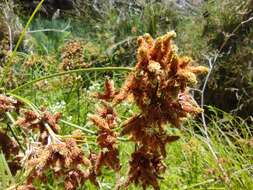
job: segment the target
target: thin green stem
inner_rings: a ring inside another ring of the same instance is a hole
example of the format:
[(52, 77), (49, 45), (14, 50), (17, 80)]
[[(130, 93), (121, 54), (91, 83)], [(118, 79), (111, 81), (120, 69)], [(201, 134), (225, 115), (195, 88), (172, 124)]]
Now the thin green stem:
[(11, 93), (7, 93), (7, 95), (14, 97), (27, 105), (35, 112), (38, 112), (39, 110), (32, 102), (27, 99), (15, 94)]
[(79, 129), (87, 133), (92, 135), (96, 135), (96, 132), (93, 131), (85, 128), (86, 127), (82, 127), (78, 125), (74, 124), (64, 120), (61, 120), (61, 122), (72, 127)]
[(212, 183), (216, 180), (214, 179), (208, 179), (208, 180), (195, 184), (192, 185), (184, 188), (182, 189), (185, 190), (192, 189), (200, 186), (205, 185), (209, 183)]
[(90, 68), (80, 69), (73, 70), (62, 72), (56, 73), (49, 75), (36, 79), (35, 79), (17, 87), (16, 88), (9, 91), (10, 92), (12, 93), (17, 91), (28, 86), (40, 81), (45, 80), (56, 77), (62, 76), (64, 75), (77, 73), (82, 72), (99, 72), (116, 71), (123, 71), (128, 72), (133, 71), (133, 68), (123, 67), (98, 67), (94, 68)]
[(9, 59), (7, 64), (4, 68), (3, 72), (3, 76), (0, 82), (0, 86), (2, 86), (4, 81), (5, 80), (10, 68), (12, 64), (13, 57), (15, 56), (18, 49), (21, 44), (22, 41), (25, 35), (27, 30), (31, 23), (35, 15), (38, 11), (42, 5), (45, 0), (41, 0), (39, 4), (36, 7), (29, 19), (27, 23), (26, 24), (25, 28), (23, 30), (20, 35), (17, 43)]
[(3, 153), (2, 152), (1, 150), (0, 155), (0, 162), (2, 162), (9, 178), (10, 179), (12, 184), (16, 183), (15, 182), (15, 181), (14, 177), (13, 177), (7, 162), (5, 158)]
[(14, 127), (16, 122), (12, 115), (8, 112), (6, 112), (6, 115), (12, 123), (12, 125), (7, 125), (7, 126), (10, 130), (15, 140), (16, 140), (20, 147), (23, 153), (24, 151), (25, 153), (25, 150), (21, 143), (20, 142), (13, 128)]

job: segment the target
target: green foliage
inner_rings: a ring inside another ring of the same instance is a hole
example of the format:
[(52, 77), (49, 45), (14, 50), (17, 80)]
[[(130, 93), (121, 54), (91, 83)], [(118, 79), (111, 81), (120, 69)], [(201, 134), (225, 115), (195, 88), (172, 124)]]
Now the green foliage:
[(10, 185), (14, 184), (15, 180), (13, 176), (12, 175), (7, 162), (5, 158), (5, 156), (2, 152), (1, 150), (0, 155), (0, 185), (3, 189), (8, 188)]
[[(50, 21), (52, 20), (47, 20), (40, 18), (36, 19), (34, 19), (32, 26), (31, 25), (30, 30), (34, 31), (34, 33), (31, 33), (33, 42), (31, 42), (33, 45), (33, 49), (39, 54), (52, 54), (59, 53), (60, 47), (62, 47), (66, 39), (70, 37), (70, 32), (65, 30), (64, 30), (68, 25), (68, 21), (66, 21), (62, 19), (56, 20)], [(39, 32), (41, 31), (35, 32), (38, 30), (42, 30), (45, 29), (53, 29), (53, 31), (43, 32)]]
[(208, 84), (205, 99), (206, 104), (216, 106), (224, 110), (241, 116), (245, 118), (251, 115), (253, 106), (252, 98), (252, 68), (251, 64), (252, 50), (252, 20), (244, 24), (241, 23), (248, 20), (252, 15), (252, 6), (250, 6), (250, 1), (234, 1), (226, 0), (216, 1), (217, 0), (204, 3), (203, 5), (195, 15), (188, 16), (183, 19), (177, 27), (179, 38), (178, 43), (183, 52), (188, 54), (195, 58), (196, 62), (208, 65), (208, 60), (204, 57), (215, 58), (214, 54), (220, 50), (220, 54), (215, 64), (210, 78)]
[[(204, 29), (205, 29), (203, 34), (211, 46), (211, 51), (213, 48), (220, 49), (227, 39), (227, 41), (222, 50), (223, 55), (221, 59), (220, 58), (214, 68), (214, 72), (208, 86), (207, 97), (207, 103), (218, 106), (219, 107), (226, 111), (231, 111), (243, 117), (247, 117), (252, 112), (253, 102), (251, 98), (252, 96), (253, 90), (251, 82), (253, 76), (251, 71), (252, 69), (251, 63), (252, 51), (252, 34), (253, 29), (252, 21), (241, 25), (242, 21), (247, 21), (253, 15), (248, 13), (253, 9), (246, 3), (250, 1), (229, 1), (225, 0), (217, 2), (216, 4), (208, 5), (207, 10), (210, 11), (210, 15), (207, 19)], [(238, 26), (239, 26), (238, 30), (234, 31)]]

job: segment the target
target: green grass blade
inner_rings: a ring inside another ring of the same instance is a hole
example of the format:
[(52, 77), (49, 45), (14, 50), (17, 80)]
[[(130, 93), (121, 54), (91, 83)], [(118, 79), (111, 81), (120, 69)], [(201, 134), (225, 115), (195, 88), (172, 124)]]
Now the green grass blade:
[(21, 44), (22, 41), (25, 35), (27, 30), (31, 23), (35, 15), (38, 11), (42, 5), (44, 1), (45, 0), (41, 0), (39, 4), (36, 7), (29, 19), (28, 22), (27, 22), (25, 27), (21, 33), (21, 35), (20, 35), (17, 43), (9, 59), (7, 64), (4, 68), (3, 72), (3, 76), (0, 82), (0, 86), (2, 86), (5, 79), (7, 75), (12, 64), (13, 57), (15, 56), (18, 49)]

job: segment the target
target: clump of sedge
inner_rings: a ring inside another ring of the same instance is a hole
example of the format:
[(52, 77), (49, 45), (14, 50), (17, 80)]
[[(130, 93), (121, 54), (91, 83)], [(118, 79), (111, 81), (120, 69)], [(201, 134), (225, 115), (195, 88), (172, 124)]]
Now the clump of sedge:
[[(190, 115), (195, 115), (203, 111), (194, 100), (188, 90), (188, 87), (197, 84), (196, 75), (207, 72), (207, 68), (199, 66), (192, 66), (192, 60), (188, 57), (182, 57), (177, 54), (177, 49), (171, 39), (176, 36), (175, 32), (170, 32), (154, 40), (149, 34), (139, 37), (138, 42), (137, 59), (137, 63), (133, 72), (129, 75), (120, 91), (116, 92), (112, 80), (106, 80), (105, 85), (105, 93), (96, 93), (96, 98), (100, 99), (102, 105), (98, 107), (95, 114), (89, 115), (89, 119), (98, 128), (97, 133), (97, 143), (100, 148), (99, 154), (90, 153), (90, 157), (86, 158), (76, 142), (81, 137), (79, 136), (74, 140), (74, 135), (70, 138), (62, 138), (57, 134), (60, 127), (58, 124), (60, 118), (59, 114), (53, 115), (46, 111), (39, 113), (31, 111), (23, 111), (23, 117), (18, 119), (17, 123), (27, 131), (39, 129), (40, 133), (40, 137), (42, 144), (40, 148), (29, 156), (29, 161), (27, 166), (30, 171), (25, 185), (19, 187), (16, 189), (35, 189), (32, 185), (35, 179), (43, 181), (47, 179), (47, 171), (52, 171), (54, 176), (63, 178), (65, 183), (65, 190), (74, 190), (88, 179), (98, 186), (96, 177), (101, 174), (101, 170), (102, 166), (106, 166), (118, 173), (120, 169), (119, 152), (117, 144), (118, 133), (114, 130), (117, 123), (117, 115), (114, 107), (131, 95), (140, 109), (140, 113), (132, 116), (123, 125), (123, 129), (120, 135), (129, 135), (131, 140), (135, 142), (135, 150), (132, 154), (129, 164), (129, 170), (127, 179), (122, 183), (118, 181), (117, 189), (122, 188), (126, 189), (131, 183), (142, 186), (145, 190), (148, 186), (152, 186), (155, 190), (159, 190), (159, 183), (160, 175), (165, 172), (166, 167), (163, 161), (166, 156), (166, 145), (180, 138), (177, 136), (167, 134), (166, 126), (180, 127), (183, 119)], [(74, 43), (65, 49), (67, 53), (63, 55), (64, 65), (76, 65), (76, 61), (82, 64), (82, 58), (78, 58), (72, 57), (72, 53), (80, 56), (82, 51), (80, 45)], [(0, 96), (0, 113), (15, 109), (16, 102), (9, 98), (4, 96)], [(73, 69), (67, 66), (64, 70)]]

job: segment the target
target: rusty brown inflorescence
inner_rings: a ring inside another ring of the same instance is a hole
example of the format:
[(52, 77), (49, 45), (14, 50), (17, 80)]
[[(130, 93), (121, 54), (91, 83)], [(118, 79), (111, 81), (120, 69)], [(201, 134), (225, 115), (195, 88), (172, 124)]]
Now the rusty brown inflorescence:
[(16, 122), (16, 124), (22, 127), (27, 134), (30, 131), (34, 131), (32, 132), (39, 131), (39, 141), (43, 144), (47, 144), (49, 135), (48, 131), (45, 126), (45, 123), (49, 125), (53, 132), (57, 134), (59, 132), (60, 128), (59, 124), (58, 124), (61, 117), (61, 115), (60, 113), (52, 114), (48, 111), (44, 111), (40, 114), (35, 112), (31, 110), (22, 110), (22, 117), (19, 117)]
[[(54, 144), (48, 145), (40, 149), (33, 157), (29, 162), (28, 165), (31, 171), (26, 182), (30, 185), (35, 179), (46, 180), (47, 178), (47, 171), (52, 169), (55, 177), (64, 177), (65, 189), (67, 190), (71, 190), (75, 189), (86, 180), (89, 178), (89, 170), (87, 169), (90, 165), (90, 161), (86, 158), (85, 158), (83, 153), (81, 149), (77, 145), (75, 139), (68, 138), (65, 142)], [(88, 167), (85, 170), (84, 166)]]
[(87, 67), (87, 65), (84, 61), (84, 56), (83, 51), (84, 51), (82, 42), (81, 41), (73, 40), (73, 41), (66, 42), (68, 43), (62, 48), (62, 62), (60, 65), (60, 69), (65, 71), (70, 70)]
[(193, 66), (191, 58), (187, 57), (182, 57), (177, 54), (177, 48), (172, 42), (172, 38), (176, 36), (176, 32), (172, 31), (154, 40), (148, 33), (138, 38), (137, 63), (134, 72), (129, 75), (120, 91), (113, 100), (115, 106), (131, 95), (142, 112), (127, 120), (123, 126), (122, 135), (130, 135), (132, 140), (136, 143), (137, 149), (132, 155), (132, 159), (129, 164), (130, 164), (129, 176), (124, 185), (126, 187), (132, 182), (139, 184), (145, 189), (150, 185), (155, 189), (159, 189), (158, 180), (158, 175), (162, 173), (165, 167), (162, 161), (166, 154), (166, 144), (176, 141), (179, 137), (177, 136), (171, 136), (166, 133), (165, 124), (172, 124), (172, 126), (179, 127), (182, 120), (190, 114), (194, 115), (200, 113), (202, 110), (195, 102), (186, 88), (197, 83), (196, 75), (204, 73), (208, 71), (206, 67), (198, 66)]
[(171, 40), (176, 35), (175, 32), (170, 32), (165, 35), (154, 40), (148, 33), (138, 39), (139, 47), (137, 51), (137, 60), (136, 69), (127, 79), (119, 94), (115, 97), (114, 101), (116, 104), (127, 98), (127, 96), (132, 94), (135, 101), (142, 111), (142, 117), (148, 117), (148, 121), (152, 123), (156, 123), (159, 125), (169, 122), (178, 127), (182, 118), (186, 117), (187, 113), (194, 114), (198, 113), (202, 111), (192, 98), (187, 90), (187, 86), (193, 85), (197, 83), (196, 74), (206, 73), (208, 68), (200, 66), (192, 66), (191, 64), (192, 60), (188, 57), (180, 57), (176, 52), (176, 47)]
[(20, 107), (22, 104), (21, 102), (11, 97), (7, 96), (3, 94), (0, 94), (0, 115), (2, 115), (7, 112), (16, 111), (18, 112), (20, 108)]
[(98, 107), (96, 111), (97, 114), (89, 115), (90, 120), (97, 126), (98, 130), (97, 139), (97, 143), (101, 149), (100, 153), (96, 156), (95, 167), (95, 172), (98, 176), (101, 172), (101, 168), (102, 166), (106, 166), (115, 171), (119, 171), (120, 167), (119, 152), (117, 142), (117, 138), (118, 134), (114, 131), (112, 130), (115, 128), (117, 121), (117, 115), (113, 108), (110, 104), (110, 102), (114, 97), (116, 93), (114, 88), (114, 84), (112, 80), (107, 79), (105, 82), (105, 89), (104, 93), (97, 93), (95, 97), (102, 100), (102, 106)]

